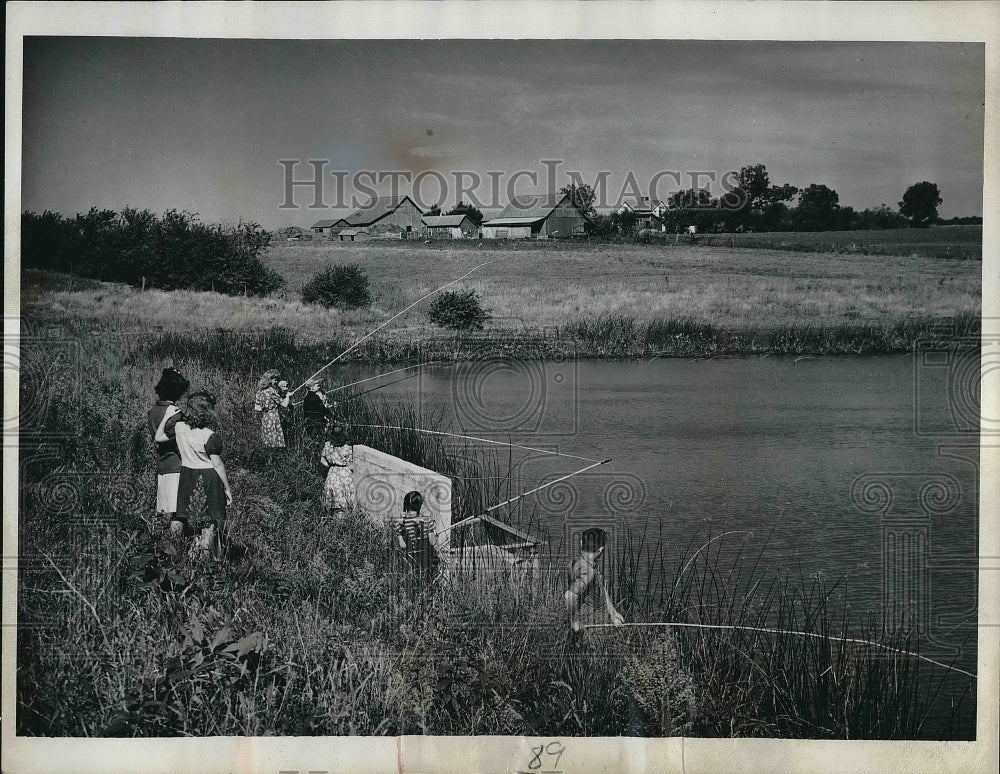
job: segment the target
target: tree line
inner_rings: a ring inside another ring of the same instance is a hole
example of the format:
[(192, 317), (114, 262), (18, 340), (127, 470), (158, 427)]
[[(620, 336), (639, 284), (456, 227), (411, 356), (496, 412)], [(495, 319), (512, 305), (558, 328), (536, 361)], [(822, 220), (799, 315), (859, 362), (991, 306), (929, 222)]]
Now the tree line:
[[(669, 231), (682, 231), (693, 225), (699, 232), (869, 230), (911, 227), (922, 228), (939, 222), (937, 207), (942, 201), (937, 185), (927, 181), (917, 183), (906, 189), (896, 211), (885, 204), (859, 211), (840, 204), (837, 192), (825, 185), (813, 183), (802, 189), (789, 184), (773, 185), (764, 164), (743, 166), (735, 176), (735, 183), (721, 196), (714, 198), (708, 188), (681, 190), (671, 194), (664, 203), (668, 207), (661, 220)], [(598, 236), (636, 233), (637, 217), (629, 211), (599, 216), (593, 207), (596, 195), (591, 186), (570, 184), (562, 189), (591, 219), (590, 232)], [(981, 218), (954, 218), (951, 223), (983, 223)]]
[(265, 295), (284, 286), (284, 278), (261, 262), (260, 258), (271, 242), (271, 234), (258, 224), (241, 220), (236, 224), (205, 224), (193, 213), (169, 210), (160, 217), (148, 210), (125, 208), (120, 212), (91, 208), (87, 213), (68, 218), (50, 211), (22, 213), (21, 267), (68, 273), (105, 281), (123, 282), (134, 286), (166, 289), (212, 290), (231, 295)]

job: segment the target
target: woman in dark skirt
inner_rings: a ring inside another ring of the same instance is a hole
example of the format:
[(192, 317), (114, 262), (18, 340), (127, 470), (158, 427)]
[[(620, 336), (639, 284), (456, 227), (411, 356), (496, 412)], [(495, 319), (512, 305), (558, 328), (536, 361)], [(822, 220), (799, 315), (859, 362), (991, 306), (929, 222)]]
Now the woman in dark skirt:
[(181, 456), (182, 464), (178, 489), (178, 514), (189, 519), (192, 496), (200, 480), (205, 493), (205, 517), (210, 524), (202, 531), (200, 546), (217, 558), (221, 557), (220, 535), (224, 527), (227, 506), (232, 504), (232, 496), (225, 467), (221, 459), (222, 449), (221, 439), (212, 429), (215, 423), (215, 397), (207, 391), (198, 391), (189, 397), (185, 410), (173, 426), (173, 430)]
[(157, 457), (157, 484), (156, 509), (158, 514), (163, 514), (169, 521), (171, 533), (178, 536), (185, 533), (185, 525), (177, 516), (177, 494), (181, 465), (181, 461), (176, 442), (172, 437), (167, 437), (163, 430), (165, 423), (180, 410), (175, 404), (188, 389), (190, 382), (175, 368), (169, 367), (163, 369), (161, 376), (154, 389), (158, 399), (147, 415), (149, 430), (154, 440)]

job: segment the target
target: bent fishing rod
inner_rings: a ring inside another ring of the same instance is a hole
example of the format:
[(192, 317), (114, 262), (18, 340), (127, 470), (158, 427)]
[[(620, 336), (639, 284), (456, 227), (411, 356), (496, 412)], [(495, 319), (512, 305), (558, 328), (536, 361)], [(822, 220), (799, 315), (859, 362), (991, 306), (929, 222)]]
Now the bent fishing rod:
[(450, 286), (459, 282), (496, 259), (491, 259), (480, 264), (460, 277), (445, 284), (426, 294), (390, 318), (370, 332), (360, 338), (336, 357), (313, 374), (288, 395), (293, 395), (310, 381), (332, 365), (339, 361), (365, 341), (373, 336), (392, 322), (431, 296)]

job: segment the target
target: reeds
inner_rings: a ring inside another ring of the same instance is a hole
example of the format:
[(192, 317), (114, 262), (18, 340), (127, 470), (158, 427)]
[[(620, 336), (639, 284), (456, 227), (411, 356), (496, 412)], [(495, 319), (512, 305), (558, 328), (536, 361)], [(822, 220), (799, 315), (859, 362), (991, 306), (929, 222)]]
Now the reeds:
[[(437, 579), (428, 586), (401, 567), (386, 532), (356, 513), (334, 520), (319, 505), (324, 473), (317, 462), (321, 441), (291, 423), (284, 453), (262, 448), (250, 401), (257, 373), (277, 363), (296, 374), (328, 359), (323, 345), (302, 345), (287, 332), (93, 336), (86, 323), (69, 319), (57, 335), (22, 338), (22, 416), (19, 536), (17, 729), (27, 735), (375, 734), (734, 735), (858, 738), (969, 737), (968, 715), (955, 714), (931, 727), (928, 691), (974, 703), (972, 681), (941, 677), (917, 663), (846, 643), (847, 617), (836, 615), (834, 587), (759, 570), (764, 544), (752, 560), (730, 549), (730, 536), (699, 536), (675, 567), (664, 560), (662, 523), (626, 540), (611, 572), (612, 591), (629, 620), (775, 626), (830, 635), (830, 640), (764, 635), (750, 631), (627, 629), (571, 636), (563, 607), (565, 554), (546, 553), (537, 570)], [(198, 386), (217, 393), (224, 453), (235, 497), (227, 522), (229, 558), (219, 565), (197, 559), (153, 515), (154, 461), (144, 421), (158, 369), (171, 360)], [(344, 402), (346, 419), (358, 426), (355, 439), (454, 477), (455, 515), (468, 515), (514, 494), (504, 455), (418, 433), (360, 428), (362, 424), (433, 427), (435, 417), (419, 417), (412, 406), (367, 398)], [(522, 500), (505, 518), (540, 534), (544, 515)], [(656, 335), (699, 334), (686, 323)], [(916, 647), (903, 633), (890, 633), (886, 642)], [(34, 318), (25, 327), (38, 332), (46, 321)]]

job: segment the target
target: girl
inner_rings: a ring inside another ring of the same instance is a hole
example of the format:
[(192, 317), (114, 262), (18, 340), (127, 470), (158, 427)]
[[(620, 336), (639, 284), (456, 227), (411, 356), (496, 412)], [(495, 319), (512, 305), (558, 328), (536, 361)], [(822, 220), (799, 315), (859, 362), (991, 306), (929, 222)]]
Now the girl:
[(338, 425), (332, 429), (330, 438), (324, 445), (321, 455), (321, 463), (329, 469), (324, 487), (323, 502), (326, 507), (335, 512), (341, 512), (356, 505), (357, 501), (351, 466), (353, 462), (353, 447), (349, 444), (344, 428)]
[(265, 446), (271, 448), (285, 448), (285, 441), (279, 414), (279, 407), (287, 408), (290, 402), (290, 397), (286, 392), (283, 396), (277, 388), (279, 373), (272, 369), (264, 373), (258, 383), (258, 390), (255, 397), (254, 409), (262, 414), (261, 420), (262, 438)]
[(220, 536), (226, 519), (226, 507), (232, 504), (232, 495), (225, 467), (221, 459), (222, 445), (220, 437), (211, 429), (215, 422), (215, 398), (210, 392), (202, 390), (191, 394), (184, 410), (172, 428), (180, 453), (182, 465), (178, 489), (178, 512), (182, 518), (189, 518), (191, 500), (198, 481), (202, 482), (205, 495), (205, 516), (209, 523), (202, 533), (201, 546), (210, 551), (215, 558), (221, 558)]
[(181, 462), (176, 442), (173, 438), (167, 438), (162, 442), (157, 441), (157, 433), (163, 423), (179, 411), (175, 403), (188, 390), (189, 382), (176, 368), (168, 367), (163, 369), (160, 379), (154, 388), (158, 399), (148, 413), (147, 419), (150, 433), (154, 441), (157, 458), (157, 484), (156, 509), (158, 514), (163, 514), (168, 518), (171, 533), (177, 536), (190, 533), (188, 528), (177, 516), (177, 493)]

